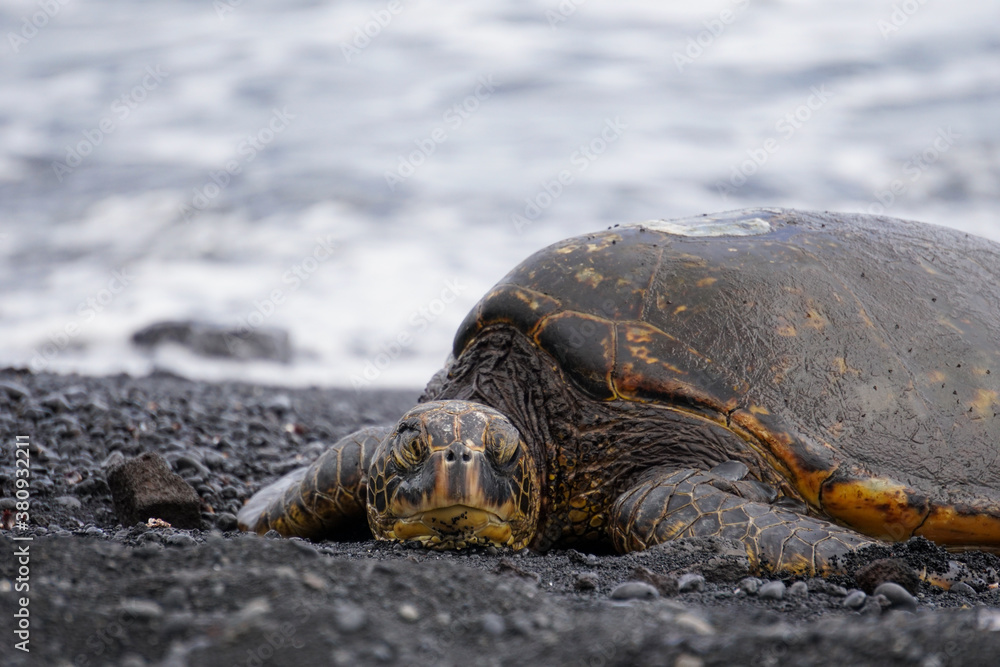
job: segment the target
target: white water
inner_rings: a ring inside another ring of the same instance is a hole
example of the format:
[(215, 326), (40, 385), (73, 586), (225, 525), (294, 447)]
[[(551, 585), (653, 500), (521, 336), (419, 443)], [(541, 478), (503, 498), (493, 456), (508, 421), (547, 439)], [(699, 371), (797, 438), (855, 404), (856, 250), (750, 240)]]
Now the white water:
[[(956, 227), (1000, 240), (1000, 32), (1000, 5), (980, 2), (626, 2), (401, 2), (394, 16), (385, 2), (171, 3), (0, 0), (0, 363), (63, 371), (145, 373), (155, 364), (198, 378), (237, 377), (284, 384), (351, 385), (371, 361), (383, 366), (370, 386), (421, 386), (443, 361), (457, 325), (480, 296), (521, 259), (550, 242), (611, 225), (753, 206), (878, 211), (896, 185), (887, 213)], [(128, 343), (132, 332), (156, 320), (189, 318), (231, 324), (262, 322), (289, 330), (297, 356), (292, 364), (218, 362), (167, 349), (150, 359)], [(59, 8), (34, 34), (24, 26), (46, 6)], [(345, 49), (366, 26), (374, 35), (362, 50)]]

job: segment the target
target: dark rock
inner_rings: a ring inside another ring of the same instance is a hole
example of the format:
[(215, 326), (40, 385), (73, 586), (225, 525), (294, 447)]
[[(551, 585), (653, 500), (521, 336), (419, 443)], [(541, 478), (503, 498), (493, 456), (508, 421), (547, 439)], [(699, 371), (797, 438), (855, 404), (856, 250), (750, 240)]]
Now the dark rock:
[(917, 607), (917, 600), (904, 588), (898, 584), (891, 582), (887, 582), (880, 585), (875, 589), (873, 594), (876, 596), (882, 595), (888, 600), (892, 609), (899, 609), (909, 611), (915, 611)]
[(574, 588), (581, 591), (594, 590), (597, 588), (599, 582), (599, 578), (597, 574), (592, 572), (586, 572), (577, 574), (574, 583)]
[(188, 547), (196, 545), (197, 541), (189, 535), (183, 533), (179, 533), (168, 536), (165, 541), (168, 546), (183, 547)]
[(757, 594), (759, 598), (768, 599), (781, 600), (784, 598), (786, 590), (786, 585), (781, 581), (771, 581), (760, 586)]
[(621, 584), (614, 589), (609, 596), (613, 599), (621, 600), (642, 599), (654, 599), (659, 597), (659, 593), (655, 587), (647, 583), (638, 581), (630, 581)]
[(892, 582), (901, 586), (912, 594), (916, 593), (919, 587), (920, 578), (914, 570), (903, 560), (896, 558), (885, 558), (874, 561), (853, 573), (860, 589), (871, 595), (883, 583)]
[(196, 321), (167, 321), (150, 325), (133, 334), (132, 340), (137, 346), (150, 348), (169, 343), (179, 344), (202, 356), (227, 358), (236, 360), (263, 359), (287, 363), (291, 361), (292, 353), (289, 335), (286, 331), (272, 327), (260, 327), (252, 329), (233, 328)]
[(193, 488), (170, 470), (165, 460), (157, 454), (148, 452), (108, 470), (108, 483), (111, 490), (116, 513), (123, 525), (128, 526), (146, 522), (150, 518), (159, 518), (175, 527), (192, 529), (201, 527), (200, 507), (201, 501)]
[(680, 576), (677, 581), (677, 589), (679, 593), (694, 592), (698, 592), (704, 590), (705, 579), (702, 575), (694, 573), (688, 573)]
[(972, 586), (965, 582), (957, 582), (950, 588), (950, 592), (962, 595), (970, 596), (974, 596), (977, 594), (975, 589)]
[(237, 518), (234, 514), (227, 512), (221, 512), (215, 516), (215, 526), (220, 530), (225, 532), (234, 531), (238, 529)]

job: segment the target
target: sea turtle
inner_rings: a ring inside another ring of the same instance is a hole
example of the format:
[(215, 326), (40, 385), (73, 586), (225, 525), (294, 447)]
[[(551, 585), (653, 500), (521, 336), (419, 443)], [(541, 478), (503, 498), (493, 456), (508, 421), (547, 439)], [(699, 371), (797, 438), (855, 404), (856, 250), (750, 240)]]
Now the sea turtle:
[(431, 380), (420, 403), (389, 428), (368, 428), (341, 440), (308, 468), (297, 470), (256, 494), (238, 515), (243, 530), (332, 539), (366, 521), (377, 539), (412, 541), (440, 549), (492, 543), (541, 550), (582, 541), (607, 542), (623, 553), (684, 536), (721, 536), (741, 541), (755, 566), (812, 574), (831, 571), (840, 556), (862, 545), (921, 536), (952, 548), (1000, 548), (1000, 244), (951, 229), (882, 217), (757, 208), (688, 219), (624, 225), (558, 242), (527, 258), (485, 295), (460, 325), (447, 366)]

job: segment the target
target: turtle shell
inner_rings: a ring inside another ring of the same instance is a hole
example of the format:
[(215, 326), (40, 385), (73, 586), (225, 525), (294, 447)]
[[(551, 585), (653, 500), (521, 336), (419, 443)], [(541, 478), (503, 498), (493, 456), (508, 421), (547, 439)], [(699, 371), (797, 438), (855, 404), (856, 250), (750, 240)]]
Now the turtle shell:
[(740, 435), (816, 509), (867, 534), (894, 540), (918, 534), (948, 545), (1000, 543), (1000, 245), (959, 231), (884, 217), (757, 209), (697, 218), (622, 226), (556, 243), (523, 261), (483, 298), (460, 327), (453, 348), (457, 358), (483, 330), (499, 326), (515, 327), (553, 359), (567, 381), (592, 400), (661, 404), (707, 417)]

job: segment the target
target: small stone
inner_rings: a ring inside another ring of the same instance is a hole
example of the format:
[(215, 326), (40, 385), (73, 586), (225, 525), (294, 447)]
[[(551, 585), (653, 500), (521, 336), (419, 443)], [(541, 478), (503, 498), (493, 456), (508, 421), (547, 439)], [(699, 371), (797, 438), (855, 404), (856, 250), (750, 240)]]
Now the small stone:
[(108, 470), (108, 483), (111, 490), (116, 513), (123, 525), (130, 526), (144, 522), (150, 518), (159, 518), (178, 528), (201, 528), (200, 508), (201, 500), (193, 488), (172, 472), (164, 459), (156, 453), (147, 452)]
[(506, 625), (502, 617), (494, 613), (487, 613), (483, 615), (481, 622), (483, 631), (494, 637), (499, 637), (503, 635), (506, 629)]
[(78, 510), (82, 508), (82, 504), (80, 500), (73, 496), (61, 496), (55, 499), (56, 503), (70, 510)]
[(807, 583), (803, 581), (797, 581), (790, 586), (788, 590), (789, 596), (796, 597), (807, 597), (809, 592)]
[(322, 591), (328, 587), (326, 579), (312, 572), (306, 571), (302, 576), (303, 583), (313, 589), (313, 590)]
[(121, 603), (120, 607), (123, 613), (134, 618), (150, 620), (157, 619), (163, 616), (163, 610), (159, 603), (149, 600), (145, 600), (135, 599), (133, 600), (126, 600)]
[(687, 573), (680, 576), (677, 581), (678, 592), (682, 593), (691, 592), (698, 592), (704, 590), (705, 579), (702, 575), (694, 573)]
[(888, 599), (891, 609), (896, 609), (910, 611), (915, 611), (917, 607), (917, 601), (907, 590), (898, 584), (891, 582), (887, 582), (878, 586), (874, 591), (875, 596), (881, 595)]
[(408, 603), (403, 603), (398, 609), (399, 616), (407, 621), (412, 622), (418, 620), (420, 616), (419, 611), (415, 605)]
[(859, 609), (864, 605), (868, 596), (863, 591), (854, 589), (844, 599), (842, 603), (844, 607), (851, 609)]
[(950, 592), (968, 596), (974, 596), (977, 594), (974, 588), (965, 582), (958, 582), (950, 587)]
[(237, 518), (234, 514), (227, 512), (221, 512), (215, 516), (215, 526), (220, 530), (224, 532), (229, 532), (237, 530), (238, 527)]
[(183, 533), (179, 533), (168, 536), (165, 541), (166, 545), (177, 547), (187, 547), (194, 546), (198, 543), (194, 538), (189, 535)]
[(173, 610), (182, 610), (187, 607), (188, 603), (187, 595), (184, 589), (179, 586), (174, 586), (165, 592), (161, 599), (162, 604), (167, 608)]
[(595, 590), (597, 587), (599, 582), (599, 578), (597, 574), (592, 572), (577, 573), (573, 588), (580, 591)]
[(617, 600), (646, 599), (654, 599), (659, 597), (659, 593), (656, 588), (646, 582), (631, 581), (622, 583), (611, 592), (610, 597)]
[(748, 577), (741, 580), (738, 584), (738, 588), (748, 595), (752, 595), (757, 594), (762, 582), (761, 580), (755, 577)]
[(270, 539), (274, 540), (281, 539), (281, 534), (277, 531), (273, 529), (270, 529), (262, 536), (266, 539)]
[(334, 616), (337, 626), (342, 632), (349, 633), (355, 632), (363, 627), (366, 621), (366, 614), (363, 609), (352, 603), (348, 602), (344, 602), (335, 606), (334, 611)]
[(697, 634), (705, 636), (715, 634), (715, 630), (708, 621), (696, 615), (685, 612), (676, 616), (673, 621), (674, 625), (694, 632)]
[(784, 597), (786, 590), (786, 585), (781, 581), (772, 581), (764, 584), (758, 589), (758, 597), (765, 599), (782, 600)]
[(673, 667), (703, 667), (704, 663), (703, 659), (697, 656), (684, 653), (681, 653), (676, 659), (673, 664)]
[(4, 391), (9, 398), (18, 399), (29, 397), (31, 396), (31, 391), (24, 386), (15, 382), (9, 381), (0, 381), (0, 391)]
[(891, 582), (901, 586), (912, 594), (917, 592), (920, 579), (916, 572), (903, 560), (896, 558), (884, 558), (872, 562), (856, 571), (854, 575), (860, 589), (871, 595), (882, 583)]

